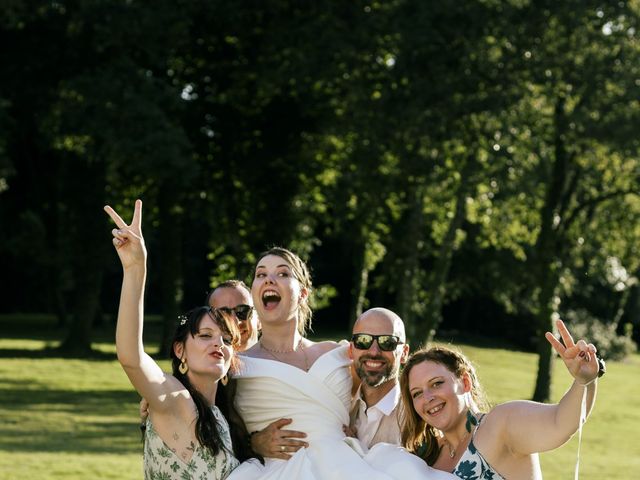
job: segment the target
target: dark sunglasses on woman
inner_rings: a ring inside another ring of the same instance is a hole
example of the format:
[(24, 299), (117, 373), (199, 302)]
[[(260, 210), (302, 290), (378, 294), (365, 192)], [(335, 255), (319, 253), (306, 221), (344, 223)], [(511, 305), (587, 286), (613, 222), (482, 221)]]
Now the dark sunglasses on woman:
[(361, 350), (366, 350), (370, 348), (374, 340), (376, 340), (381, 351), (393, 351), (398, 345), (403, 343), (398, 336), (392, 335), (375, 335), (363, 333), (353, 334), (351, 340), (355, 348)]
[(219, 307), (214, 309), (223, 313), (229, 315), (233, 314), (238, 320), (242, 321), (246, 321), (250, 317), (254, 307), (245, 304), (241, 304), (232, 308), (230, 307)]

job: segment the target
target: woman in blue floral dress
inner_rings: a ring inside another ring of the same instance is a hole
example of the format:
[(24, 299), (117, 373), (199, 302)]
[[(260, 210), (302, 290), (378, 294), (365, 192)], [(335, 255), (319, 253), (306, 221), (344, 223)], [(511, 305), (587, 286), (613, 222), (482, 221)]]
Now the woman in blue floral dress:
[(558, 320), (557, 326), (564, 345), (548, 332), (546, 337), (563, 360), (574, 381), (569, 389), (557, 404), (545, 404), (528, 401), (513, 401), (498, 405), (484, 414), (486, 403), (474, 369), (469, 360), (460, 353), (445, 347), (435, 347), (415, 352), (408, 361), (401, 376), (402, 401), (406, 414), (402, 431), (404, 447), (418, 455), (434, 468), (451, 472), (465, 480), (542, 479), (538, 453), (559, 447), (571, 438), (592, 408), (596, 395), (597, 379), (603, 366), (596, 356), (596, 348), (582, 340), (575, 343), (562, 321)]

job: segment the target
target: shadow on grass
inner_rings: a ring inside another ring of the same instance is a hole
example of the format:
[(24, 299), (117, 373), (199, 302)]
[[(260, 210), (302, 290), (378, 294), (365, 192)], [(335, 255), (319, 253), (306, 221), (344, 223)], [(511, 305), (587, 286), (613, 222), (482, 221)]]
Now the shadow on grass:
[[(0, 438), (0, 450), (11, 452), (77, 452), (112, 453), (133, 453), (141, 451), (140, 433), (138, 429), (137, 406), (140, 397), (135, 391), (113, 390), (74, 391), (64, 390), (38, 389), (34, 382), (2, 380), (3, 394), (4, 398), (1, 407), (3, 411), (3, 432)], [(122, 421), (122, 415), (131, 417)]]
[[(22, 358), (37, 359), (42, 358), (99, 360), (111, 361), (117, 358), (113, 352), (105, 352), (94, 348), (90, 350), (83, 349), (78, 351), (60, 350), (59, 347), (67, 337), (68, 327), (59, 325), (52, 315), (25, 315), (17, 314), (13, 315), (3, 314), (0, 318), (0, 329), (2, 333), (0, 340), (10, 340), (8, 348), (0, 348), (0, 358)], [(115, 321), (107, 317), (102, 324), (93, 326), (91, 330), (91, 343), (96, 344), (115, 344)], [(156, 346), (160, 341), (162, 333), (162, 324), (157, 317), (146, 317), (145, 323), (144, 338), (145, 345), (151, 345)], [(22, 344), (31, 342), (42, 342), (45, 346), (41, 348), (18, 345), (14, 343)]]
[(116, 354), (111, 352), (106, 352), (98, 350), (92, 350), (88, 352), (77, 352), (61, 351), (58, 347), (48, 346), (42, 349), (0, 349), (0, 358), (17, 358), (40, 359), (48, 358), (53, 359), (79, 359), (91, 361), (112, 361), (117, 359)]
[[(94, 347), (90, 350), (82, 349), (74, 350), (60, 349), (66, 334), (53, 330), (46, 333), (23, 332), (19, 334), (15, 332), (11, 333), (3, 333), (1, 340), (5, 340), (4, 345), (0, 345), (0, 358), (43, 359), (67, 359), (97, 361), (112, 361), (117, 358), (114, 351), (106, 351), (94, 348), (99, 344), (114, 345), (115, 333), (111, 331), (98, 331), (92, 337), (92, 343)], [(145, 330), (144, 341), (149, 353), (155, 358), (162, 360), (164, 356), (158, 356), (156, 351), (160, 340), (159, 330), (149, 328), (150, 332)]]

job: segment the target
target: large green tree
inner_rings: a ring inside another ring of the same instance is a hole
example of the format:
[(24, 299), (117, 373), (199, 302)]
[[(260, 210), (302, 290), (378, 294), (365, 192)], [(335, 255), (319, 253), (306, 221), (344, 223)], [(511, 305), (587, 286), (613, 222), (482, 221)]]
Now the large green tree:
[[(576, 259), (595, 236), (600, 238), (599, 246), (606, 252), (618, 251), (619, 235), (611, 235), (612, 219), (617, 209), (624, 208), (636, 221), (638, 182), (638, 142), (630, 132), (639, 114), (633, 103), (637, 102), (638, 50), (635, 34), (638, 24), (637, 12), (631, 3), (619, 2), (605, 5), (587, 2), (551, 3), (537, 2), (522, 11), (528, 21), (523, 26), (518, 48), (526, 62), (522, 67), (521, 87), (526, 89), (526, 95), (509, 113), (500, 144), (509, 151), (512, 164), (505, 182), (497, 186), (488, 232), (496, 244), (510, 244), (523, 255), (527, 286), (523, 300), (526, 308), (535, 318), (539, 363), (534, 400), (549, 399), (551, 349), (543, 336), (543, 332), (552, 330), (566, 282), (575, 266)], [(626, 228), (619, 222), (613, 231)], [(502, 239), (491, 232), (505, 233)], [(523, 232), (534, 232), (531, 238)], [(602, 243), (602, 235), (610, 237)]]

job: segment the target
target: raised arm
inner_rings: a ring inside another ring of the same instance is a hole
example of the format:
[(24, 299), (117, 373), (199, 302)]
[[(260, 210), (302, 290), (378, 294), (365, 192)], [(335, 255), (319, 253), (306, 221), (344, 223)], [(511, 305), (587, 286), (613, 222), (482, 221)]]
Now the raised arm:
[(116, 332), (116, 347), (118, 359), (132, 384), (140, 394), (146, 398), (153, 409), (158, 410), (169, 407), (167, 399), (172, 397), (170, 394), (180, 388), (179, 381), (165, 374), (151, 357), (144, 352), (142, 336), (144, 307), (143, 300), (146, 276), (146, 260), (147, 254), (141, 229), (142, 201), (136, 200), (133, 219), (130, 225), (126, 224), (118, 214), (108, 205), (104, 209), (113, 220), (118, 228), (112, 230), (113, 242), (123, 267), (123, 278)]
[(557, 404), (544, 404), (532, 402), (511, 402), (495, 408), (502, 409), (508, 420), (504, 423), (506, 430), (506, 443), (512, 451), (522, 454), (528, 454), (550, 450), (558, 447), (565, 443), (579, 429), (583, 395), (586, 389), (586, 416), (588, 416), (595, 402), (599, 366), (594, 345), (581, 340), (576, 343), (562, 321), (558, 320), (556, 324), (564, 345), (548, 331), (545, 336), (563, 360), (574, 381), (569, 389)]

